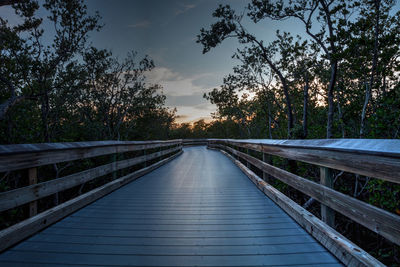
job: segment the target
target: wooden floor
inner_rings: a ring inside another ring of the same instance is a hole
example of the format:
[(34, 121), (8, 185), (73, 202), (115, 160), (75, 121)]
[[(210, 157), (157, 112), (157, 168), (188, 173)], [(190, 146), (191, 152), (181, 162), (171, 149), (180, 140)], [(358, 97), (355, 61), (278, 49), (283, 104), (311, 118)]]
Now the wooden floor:
[(0, 266), (166, 266), (263, 266), (268, 265), (313, 266), (339, 266), (337, 260), (269, 199), (226, 157), (219, 152), (201, 147), (189, 147), (184, 149), (184, 153), (176, 159), (126, 186), (110, 194), (73, 214), (0, 255)]

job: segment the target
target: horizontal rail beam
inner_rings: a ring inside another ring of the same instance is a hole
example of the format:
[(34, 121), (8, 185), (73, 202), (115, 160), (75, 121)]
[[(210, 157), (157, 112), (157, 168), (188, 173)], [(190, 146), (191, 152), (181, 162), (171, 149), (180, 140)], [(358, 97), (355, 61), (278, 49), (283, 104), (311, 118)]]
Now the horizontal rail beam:
[(6, 210), (25, 204), (56, 193), (90, 181), (96, 178), (106, 175), (115, 171), (129, 167), (162, 156), (169, 154), (181, 149), (180, 146), (142, 156), (120, 161), (115, 162), (96, 167), (91, 169), (76, 173), (67, 176), (41, 183), (0, 193), (0, 212)]
[(266, 172), (274, 177), (313, 198), (327, 206), (339, 212), (360, 224), (381, 235), (392, 242), (400, 245), (400, 216), (395, 215), (376, 207), (336, 191), (327, 187), (291, 173), (268, 164), (256, 158), (226, 146), (222, 146), (227, 150), (233, 154), (245, 160), (264, 172)]
[(135, 172), (129, 174), (95, 189), (55, 207), (1, 231), (0, 232), (0, 252), (54, 223), (81, 208), (106, 195), (126, 184), (129, 183), (168, 162), (180, 155), (184, 151), (181, 151), (167, 158)]
[(22, 148), (17, 145), (0, 146), (0, 172), (10, 171), (52, 164), (56, 163), (76, 160), (94, 157), (110, 154), (118, 153), (163, 147), (181, 144), (181, 140), (175, 140), (171, 141), (138, 142), (88, 142), (91, 143), (98, 143), (98, 145), (73, 145), (73, 143), (66, 143), (71, 145), (62, 147), (63, 143), (54, 143), (53, 147), (49, 144), (40, 144), (24, 145)]
[(298, 147), (282, 146), (263, 144), (238, 142), (225, 140), (215, 141), (220, 142), (269, 154), (295, 160), (330, 168), (358, 174), (381, 179), (395, 183), (400, 183), (400, 157), (391, 156), (391, 154), (385, 155), (362, 153), (358, 151), (353, 152), (349, 151), (337, 151), (325, 149), (324, 150)]

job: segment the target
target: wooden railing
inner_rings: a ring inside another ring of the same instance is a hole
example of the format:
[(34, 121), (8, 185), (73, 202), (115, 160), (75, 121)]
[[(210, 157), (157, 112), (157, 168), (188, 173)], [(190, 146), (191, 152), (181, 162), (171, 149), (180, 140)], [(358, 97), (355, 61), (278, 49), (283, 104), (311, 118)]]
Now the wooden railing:
[[(279, 205), (345, 264), (376, 265), (380, 263), (334, 230), (335, 212), (338, 212), (400, 246), (400, 216), (389, 212), (334, 190), (333, 185), (332, 169), (344, 171), (376, 178), (394, 183), (400, 183), (400, 140), (371, 140), (349, 139), (327, 140), (230, 140), (210, 139), (208, 147), (219, 149), (231, 158), (253, 181), (261, 190)], [(323, 223), (310, 213), (278, 191), (266, 182), (269, 175), (313, 198), (321, 203), (321, 215)], [(300, 161), (320, 166), (320, 184), (271, 165), (266, 162), (269, 155)], [(250, 168), (255, 168), (262, 172), (264, 180), (257, 176)], [(262, 160), (249, 154), (253, 151), (253, 155), (257, 153), (262, 153)], [(239, 161), (244, 161), (245, 165)]]
[(183, 139), (183, 145), (185, 146), (202, 145), (207, 145), (208, 143), (208, 139), (201, 138), (203, 139)]
[[(26, 144), (16, 145), (0, 145), (0, 172), (7, 173), (20, 170), (27, 170), (29, 185), (0, 193), (0, 213), (29, 203), (29, 218), (10, 227), (0, 231), (0, 251), (5, 249), (88, 204), (166, 163), (182, 153), (182, 140), (172, 140), (170, 141), (151, 141), (135, 142), (113, 141), (63, 143)], [(62, 177), (38, 183), (38, 168), (47, 165), (102, 156), (110, 155), (109, 163)], [(89, 182), (107, 175), (111, 175), (111, 181), (52, 208), (37, 214), (38, 208), (37, 201), (43, 198)], [(118, 171), (139, 165), (141, 167), (130, 173), (121, 177), (117, 177)], [(135, 152), (141, 155), (117, 161), (117, 155), (126, 155), (122, 153)], [(148, 166), (148, 162), (153, 163)]]

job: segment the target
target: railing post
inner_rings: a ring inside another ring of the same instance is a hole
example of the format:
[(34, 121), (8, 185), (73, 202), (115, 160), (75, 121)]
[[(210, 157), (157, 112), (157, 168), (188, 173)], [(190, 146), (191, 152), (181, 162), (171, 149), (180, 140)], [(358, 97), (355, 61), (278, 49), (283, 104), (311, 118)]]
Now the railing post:
[(143, 152), (143, 154), (145, 158), (144, 164), (144, 168), (148, 167), (147, 166), (146, 157), (146, 149), (144, 149)]
[[(34, 168), (29, 168), (28, 173), (29, 181), (29, 185), (32, 185), (37, 184), (37, 169), (36, 167)], [(32, 217), (36, 215), (37, 215), (37, 201), (33, 201), (29, 203), (29, 216)]]
[[(333, 188), (333, 173), (331, 169), (326, 167), (320, 167), (320, 184), (330, 188)], [(332, 209), (322, 204), (321, 205), (321, 217), (324, 222), (333, 228), (334, 228), (335, 222), (335, 211)]]
[[(247, 160), (246, 163), (247, 168), (251, 169), (250, 168), (250, 164)], [(247, 147), (246, 152), (246, 154), (249, 155), (249, 150)]]
[[(234, 145), (233, 148), (237, 151), (241, 152), (241, 148), (238, 146)], [(236, 159), (236, 160), (240, 161), (240, 157), (238, 155), (234, 155), (234, 156)]]
[(112, 173), (112, 178), (114, 181), (117, 177), (116, 164), (117, 158), (117, 154), (115, 153), (111, 155), (111, 160), (113, 164), (112, 167), (114, 171)]
[[(264, 162), (268, 163), (269, 159), (269, 155), (263, 152), (262, 154), (262, 158), (263, 162)], [(269, 175), (265, 172), (263, 172), (263, 179), (264, 181), (268, 181)]]

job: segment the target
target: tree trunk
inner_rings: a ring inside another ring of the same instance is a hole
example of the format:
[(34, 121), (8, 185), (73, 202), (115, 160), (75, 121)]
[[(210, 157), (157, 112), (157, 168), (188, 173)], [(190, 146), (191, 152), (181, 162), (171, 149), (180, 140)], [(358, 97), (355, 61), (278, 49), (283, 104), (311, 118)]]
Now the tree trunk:
[(286, 102), (287, 108), (288, 124), (288, 128), (287, 132), (288, 136), (288, 140), (292, 138), (292, 131), (294, 124), (292, 106), (289, 93), (289, 87), (287, 83), (287, 81), (285, 77), (275, 64), (272, 62), (265, 48), (262, 43), (257, 40), (254, 36), (248, 35), (247, 37), (253, 41), (259, 46), (262, 51), (262, 56), (267, 63), (279, 78), (280, 82), (281, 81), (284, 94)]
[(327, 129), (327, 133), (326, 138), (332, 138), (333, 134), (332, 133), (333, 126), (334, 110), (334, 89), (336, 81), (337, 67), (337, 62), (338, 61), (334, 60), (331, 64), (331, 75), (328, 90), (328, 110)]
[(329, 34), (329, 38), (328, 40), (330, 44), (331, 53), (327, 49), (325, 50), (329, 59), (331, 66), (331, 73), (329, 85), (328, 90), (328, 108), (327, 131), (327, 139), (332, 138), (333, 134), (333, 129), (334, 107), (334, 90), (336, 81), (337, 71), (338, 60), (335, 58), (337, 50), (335, 42), (335, 36), (333, 27), (333, 23), (331, 17), (331, 10), (329, 10), (329, 4), (324, 1), (326, 0), (319, 0), (319, 1), (323, 8), (326, 18)]
[(268, 124), (269, 138), (272, 139), (273, 139), (272, 136), (271, 126), (272, 122), (271, 117), (271, 112), (270, 103), (268, 103)]
[(303, 139), (306, 139), (308, 134), (307, 122), (308, 120), (308, 99), (309, 85), (309, 81), (308, 74), (306, 71), (305, 78), (305, 84), (303, 94)]
[(338, 86), (337, 95), (336, 93), (337, 106), (339, 118), (340, 126), (341, 130), (342, 138), (345, 138), (345, 129), (343, 120), (343, 116), (340, 104), (340, 99), (339, 88)]
[(49, 109), (49, 105), (48, 92), (46, 88), (45, 91), (42, 97), (42, 102), (41, 113), (43, 129), (43, 138), (44, 142), (50, 142), (49, 130), (48, 121)]
[(378, 49), (379, 27), (380, 5), (380, 0), (375, 0), (374, 2), (376, 14), (375, 17), (375, 23), (374, 40), (373, 59), (370, 79), (369, 84), (366, 84), (365, 93), (365, 97), (361, 116), (360, 137), (362, 139), (365, 135), (365, 125), (366, 113), (367, 109), (371, 96), (372, 88), (374, 84), (375, 72), (376, 72), (378, 56)]

